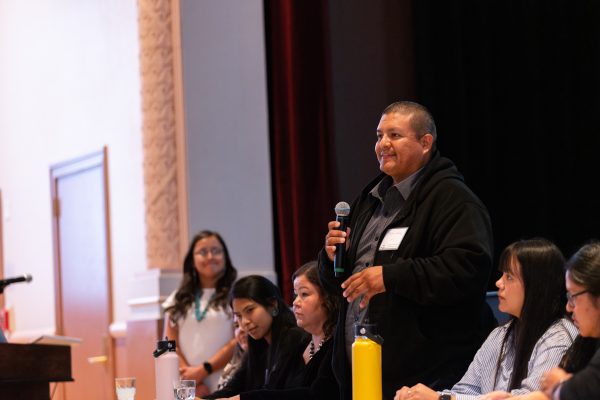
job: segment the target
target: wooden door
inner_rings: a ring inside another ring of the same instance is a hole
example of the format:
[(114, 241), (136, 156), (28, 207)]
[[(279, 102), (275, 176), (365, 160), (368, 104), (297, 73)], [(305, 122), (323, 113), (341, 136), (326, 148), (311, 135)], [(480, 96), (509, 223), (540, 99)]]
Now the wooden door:
[[(3, 211), (2, 196), (2, 192), (0, 189), (0, 278), (4, 278), (4, 265), (3, 244)], [(4, 312), (4, 296), (0, 294), (0, 312)], [(2, 325), (0, 323), (0, 329), (2, 329)]]
[[(0, 278), (4, 278), (4, 270), (3, 241), (3, 211), (2, 196), (2, 192), (0, 189)], [(2, 295), (0, 295), (0, 313), (4, 307), (4, 299)], [(0, 325), (0, 329), (2, 329), (1, 327)]]
[(106, 156), (105, 150), (51, 167), (51, 176), (54, 216), (55, 267), (57, 308), (57, 328), (59, 334), (81, 338), (83, 343), (72, 348), (72, 366), (74, 382), (62, 385), (64, 400), (114, 400), (112, 345), (109, 334), (109, 326), (112, 320), (110, 285), (110, 264)]

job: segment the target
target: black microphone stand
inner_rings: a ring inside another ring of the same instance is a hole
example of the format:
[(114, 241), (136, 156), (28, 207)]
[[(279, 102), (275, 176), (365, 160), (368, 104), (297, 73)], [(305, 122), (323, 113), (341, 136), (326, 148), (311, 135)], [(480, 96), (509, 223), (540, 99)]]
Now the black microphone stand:
[(3, 292), (6, 286), (7, 286), (11, 283), (1, 282), (0, 283), (0, 294), (3, 294)]

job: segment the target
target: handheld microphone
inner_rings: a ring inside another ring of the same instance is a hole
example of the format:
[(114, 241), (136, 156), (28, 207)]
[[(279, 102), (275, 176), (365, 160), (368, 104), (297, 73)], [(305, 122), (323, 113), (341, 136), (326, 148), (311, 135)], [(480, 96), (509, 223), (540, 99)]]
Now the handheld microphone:
[(4, 279), (0, 279), (0, 293), (2, 293), (3, 289), (7, 286), (14, 283), (25, 282), (29, 282), (32, 280), (32, 276), (29, 274), (24, 274), (24, 275), (17, 277), (10, 278)]
[[(336, 251), (334, 257), (334, 273), (335, 277), (340, 277), (345, 273), (344, 265), (344, 261), (346, 249), (346, 243), (341, 244), (336, 244)], [(348, 216), (350, 212), (350, 207), (348, 203), (344, 202), (340, 202), (335, 205), (336, 221), (340, 222), (339, 230), (346, 232), (348, 220)]]

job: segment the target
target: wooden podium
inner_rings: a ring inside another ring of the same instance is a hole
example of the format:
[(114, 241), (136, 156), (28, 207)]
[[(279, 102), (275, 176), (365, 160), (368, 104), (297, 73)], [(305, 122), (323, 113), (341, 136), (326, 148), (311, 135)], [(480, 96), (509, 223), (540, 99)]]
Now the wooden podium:
[(71, 346), (30, 344), (20, 344), (2, 343), (0, 347), (0, 398), (15, 400), (50, 400), (50, 382), (73, 381), (71, 373)]

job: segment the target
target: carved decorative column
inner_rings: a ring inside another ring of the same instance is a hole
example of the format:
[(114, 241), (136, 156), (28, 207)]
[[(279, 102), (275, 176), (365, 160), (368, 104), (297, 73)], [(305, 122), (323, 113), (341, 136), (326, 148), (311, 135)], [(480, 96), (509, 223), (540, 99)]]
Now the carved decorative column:
[(147, 270), (137, 274), (131, 284), (131, 298), (127, 301), (132, 315), (126, 322), (126, 327), (119, 326), (114, 334), (117, 375), (136, 376), (139, 382), (145, 382), (138, 389), (137, 396), (141, 398), (154, 398), (154, 363), (148, 361), (157, 340), (162, 337), (163, 313), (161, 306), (167, 295), (177, 287), (181, 279), (181, 266), (188, 239), (185, 148), (181, 62), (180, 15), (179, 0), (138, 0), (142, 110), (142, 132), (143, 140)]
[(140, 56), (143, 122), (143, 140), (147, 251), (148, 268), (178, 269), (187, 244), (187, 216), (185, 200), (185, 162), (181, 84), (179, 13), (179, 0), (138, 0), (139, 12)]

